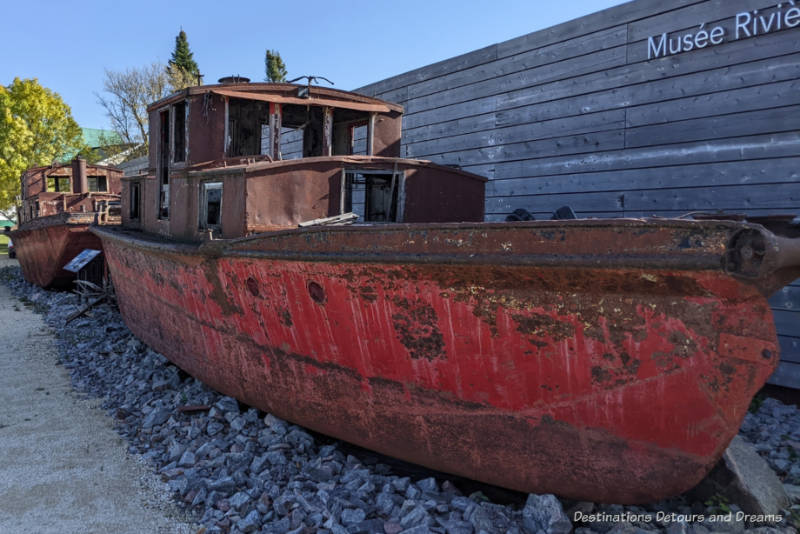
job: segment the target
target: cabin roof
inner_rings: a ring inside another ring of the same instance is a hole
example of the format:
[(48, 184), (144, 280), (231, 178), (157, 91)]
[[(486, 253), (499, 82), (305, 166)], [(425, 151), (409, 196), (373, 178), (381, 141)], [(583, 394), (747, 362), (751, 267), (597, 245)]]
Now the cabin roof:
[[(189, 87), (153, 103), (148, 108), (149, 112), (167, 105), (174, 103), (193, 95), (212, 93), (230, 97), (279, 103), (326, 106), (364, 111), (403, 113), (403, 107), (397, 104), (351, 92), (313, 86), (283, 83), (237, 83), (233, 84), (219, 84)], [(298, 96), (299, 89), (310, 89), (308, 98)]]
[[(47, 170), (49, 169), (54, 172), (59, 169), (66, 168), (70, 169), (71, 173), (72, 163), (70, 160), (70, 162), (53, 164), (49, 165), (30, 167), (25, 170), (22, 175), (23, 177), (32, 174)], [(118, 167), (112, 166), (86, 163), (87, 169), (102, 169), (112, 171), (116, 171), (123, 172)]]
[[(449, 172), (480, 182), (486, 182), (487, 178), (456, 168), (442, 165), (426, 160), (376, 156), (340, 156), (307, 157), (300, 159), (291, 159), (274, 161), (243, 157), (231, 158), (200, 163), (185, 167), (183, 171), (192, 173), (196, 172), (206, 174), (227, 174), (233, 172), (252, 172), (264, 169), (288, 169), (292, 167), (305, 167), (316, 164), (322, 164), (333, 162), (345, 165), (352, 164), (363, 168), (372, 165), (385, 169), (387, 165), (395, 165), (398, 169), (413, 168), (422, 168), (445, 169)], [(126, 180), (141, 178), (141, 177), (122, 178)]]

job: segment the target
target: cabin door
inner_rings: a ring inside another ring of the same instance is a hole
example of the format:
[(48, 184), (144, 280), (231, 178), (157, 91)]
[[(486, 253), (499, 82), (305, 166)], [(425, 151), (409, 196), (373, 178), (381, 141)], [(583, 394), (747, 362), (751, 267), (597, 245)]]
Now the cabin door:
[(351, 172), (346, 173), (344, 212), (351, 211), (358, 214), (362, 222), (402, 222), (402, 215), (399, 209), (399, 193), (403, 176), (402, 171), (396, 172), (373, 172), (369, 173)]

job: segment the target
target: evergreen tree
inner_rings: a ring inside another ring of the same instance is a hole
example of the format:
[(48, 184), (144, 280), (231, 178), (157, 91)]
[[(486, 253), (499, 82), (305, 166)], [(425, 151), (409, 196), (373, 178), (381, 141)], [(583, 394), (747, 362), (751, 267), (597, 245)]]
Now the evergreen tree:
[[(169, 61), (167, 69), (172, 81), (173, 89), (177, 90), (189, 85), (194, 85), (194, 83), (199, 83), (199, 67), (193, 58), (193, 54), (190, 50), (187, 38), (186, 33), (181, 29), (175, 40), (175, 48)], [(174, 79), (185, 80), (181, 83), (175, 83)]]
[(273, 83), (286, 81), (287, 71), (284, 63), (282, 60), (278, 51), (266, 50), (265, 61), (266, 80)]

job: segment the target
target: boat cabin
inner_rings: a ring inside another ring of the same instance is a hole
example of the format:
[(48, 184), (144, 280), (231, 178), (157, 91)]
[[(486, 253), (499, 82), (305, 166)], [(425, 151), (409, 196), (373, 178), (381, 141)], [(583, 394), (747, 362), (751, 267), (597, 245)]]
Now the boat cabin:
[(110, 204), (118, 203), (121, 190), (122, 171), (111, 167), (87, 164), (86, 160), (77, 156), (70, 163), (30, 168), (23, 173), (21, 179), (22, 202), (18, 221), (22, 225), (35, 219), (65, 213), (107, 212)]
[(234, 83), (187, 88), (149, 106), (150, 137), (149, 166), (146, 174), (123, 178), (122, 213), (124, 226), (187, 241), (199, 241), (213, 237), (234, 238), (260, 232), (297, 227), (300, 223), (350, 213), (357, 213), (359, 223), (483, 221), (485, 177), (423, 161), (400, 159), (402, 106), (353, 93), (305, 85), (257, 83)]

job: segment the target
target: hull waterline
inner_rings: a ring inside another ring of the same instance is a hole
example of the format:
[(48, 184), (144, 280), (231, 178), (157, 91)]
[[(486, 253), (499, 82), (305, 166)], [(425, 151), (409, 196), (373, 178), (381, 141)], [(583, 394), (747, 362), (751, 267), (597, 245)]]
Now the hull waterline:
[[(654, 501), (690, 489), (712, 468), (739, 428), (750, 401), (778, 363), (778, 345), (766, 296), (780, 281), (752, 274), (761, 267), (742, 260), (731, 247), (744, 237), (762, 239), (760, 227), (729, 223), (577, 222), (506, 225), (426, 225), (283, 232), (199, 246), (176, 244), (109, 229), (93, 229), (102, 239), (124, 319), (135, 334), (174, 363), (221, 392), (309, 428), (399, 458), (450, 473), (527, 492), (552, 492), (568, 498), (624, 503)], [(626, 255), (614, 253), (625, 242)]]

